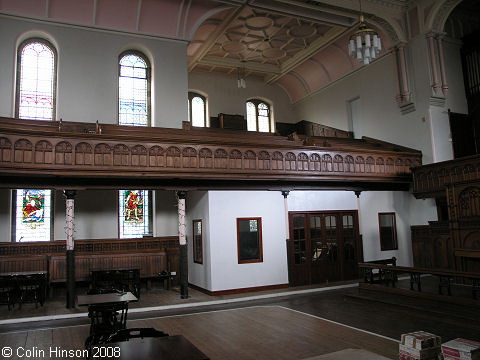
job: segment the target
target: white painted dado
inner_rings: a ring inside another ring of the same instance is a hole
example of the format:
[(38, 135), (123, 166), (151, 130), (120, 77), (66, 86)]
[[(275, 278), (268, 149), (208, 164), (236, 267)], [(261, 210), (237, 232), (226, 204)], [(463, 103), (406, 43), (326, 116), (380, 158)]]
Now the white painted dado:
[[(203, 289), (212, 289), (212, 285), (211, 281), (212, 277), (212, 271), (211, 248), (210, 236), (211, 232), (209, 224), (209, 192), (203, 191), (197, 191), (193, 192), (188, 192), (186, 201), (187, 227), (188, 255), (188, 282)], [(202, 220), (203, 264), (193, 263), (193, 220)]]
[[(214, 291), (283, 284), (288, 284), (288, 275), (286, 251), (283, 197), (280, 192), (256, 191), (210, 191), (208, 195), (209, 208), (210, 244), (211, 274), (211, 287), (207, 290)], [(262, 217), (263, 262), (257, 263), (238, 264), (237, 249), (237, 230), (236, 219), (243, 217)]]
[(57, 44), (58, 59), (57, 118), (67, 121), (96, 122), (114, 124), (118, 123), (117, 117), (118, 57), (120, 53), (128, 49), (142, 50), (150, 59), (152, 67), (152, 103), (153, 125), (160, 127), (181, 128), (182, 121), (186, 120), (186, 103), (188, 86), (185, 42), (165, 40), (72, 27), (10, 18), (1, 16), (0, 21), (0, 43), (3, 47), (0, 56), (0, 116), (14, 117), (14, 108), (16, 53), (17, 46), (26, 33), (45, 34)]

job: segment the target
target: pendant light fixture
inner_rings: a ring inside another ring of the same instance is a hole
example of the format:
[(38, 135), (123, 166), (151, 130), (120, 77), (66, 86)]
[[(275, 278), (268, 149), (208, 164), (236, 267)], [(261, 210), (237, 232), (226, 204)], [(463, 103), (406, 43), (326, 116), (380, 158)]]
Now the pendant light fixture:
[(365, 22), (361, 6), (361, 0), (359, 0), (360, 6), (360, 23), (358, 29), (350, 37), (348, 48), (350, 56), (355, 58), (366, 65), (370, 63), (374, 59), (382, 49), (380, 37), (379, 37), (377, 32), (368, 26)]

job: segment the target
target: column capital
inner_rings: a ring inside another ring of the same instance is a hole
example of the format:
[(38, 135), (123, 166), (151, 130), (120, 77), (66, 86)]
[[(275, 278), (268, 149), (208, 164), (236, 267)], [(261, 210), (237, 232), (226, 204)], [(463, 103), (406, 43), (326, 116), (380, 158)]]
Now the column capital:
[(66, 199), (74, 199), (77, 193), (77, 191), (75, 190), (63, 190), (63, 194)]
[(287, 198), (290, 192), (289, 190), (282, 190), (281, 192), (284, 198)]
[(357, 198), (359, 198), (361, 194), (362, 191), (358, 190), (354, 191), (354, 192)]
[(176, 197), (177, 195), (178, 199), (186, 199), (187, 193), (187, 191), (181, 190), (177, 190), (176, 193)]

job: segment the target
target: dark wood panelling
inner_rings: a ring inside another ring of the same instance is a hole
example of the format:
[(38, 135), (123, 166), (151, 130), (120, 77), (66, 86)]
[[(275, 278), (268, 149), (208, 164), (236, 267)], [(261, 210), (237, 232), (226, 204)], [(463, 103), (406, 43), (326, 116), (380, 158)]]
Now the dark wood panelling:
[(182, 130), (153, 128), (141, 129), (125, 126), (74, 123), (56, 122), (41, 124), (26, 120), (0, 118), (0, 148), (2, 152), (0, 158), (0, 167), (3, 176), (23, 176), (31, 173), (47, 182), (54, 175), (57, 182), (62, 179), (81, 178), (97, 179), (106, 177), (148, 179), (162, 178), (195, 179), (235, 179), (289, 181), (333, 181), (342, 182), (361, 181), (375, 183), (408, 183), (411, 179), (410, 167), (421, 165), (421, 152), (373, 140), (336, 139), (328, 138), (319, 143), (315, 141), (293, 140), (271, 134), (225, 131), (220, 132), (209, 129)]
[[(165, 251), (149, 253), (104, 254), (75, 255), (75, 277), (76, 281), (88, 281), (89, 279), (91, 270), (130, 269), (136, 268), (140, 269), (140, 278), (154, 278), (162, 271), (167, 269), (167, 256)], [(66, 256), (55, 255), (50, 257), (49, 276), (50, 283), (61, 282), (66, 282)]]
[(446, 186), (450, 184), (480, 180), (480, 154), (459, 159), (429, 164), (412, 169), (413, 173), (414, 187), (413, 192), (417, 198), (440, 197), (445, 195)]

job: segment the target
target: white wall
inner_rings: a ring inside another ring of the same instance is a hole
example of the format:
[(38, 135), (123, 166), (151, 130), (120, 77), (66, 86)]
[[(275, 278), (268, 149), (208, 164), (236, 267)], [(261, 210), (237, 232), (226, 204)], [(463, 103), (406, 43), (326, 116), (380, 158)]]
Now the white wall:
[[(430, 199), (426, 200), (417, 200), (409, 192), (389, 192), (367, 191), (360, 194), (360, 213), (361, 223), (360, 225), (363, 237), (363, 242), (364, 260), (369, 261), (379, 259), (391, 258), (394, 255), (397, 259), (397, 265), (406, 266), (413, 266), (413, 261), (410, 225), (426, 225), (430, 221), (438, 220), (434, 201)], [(378, 212), (395, 212), (398, 250), (386, 251), (381, 251), (380, 242), (378, 216)]]
[(0, 189), (0, 199), (2, 199), (0, 209), (0, 242), (9, 242), (12, 240), (11, 231), (11, 215), (12, 211), (11, 198), (12, 198), (11, 194), (11, 190), (7, 189)]
[(189, 73), (189, 89), (200, 91), (207, 96), (209, 116), (216, 116), (220, 113), (233, 114), (239, 114), (246, 117), (246, 101), (252, 97), (266, 99), (272, 106), (273, 114), (275, 122), (295, 123), (299, 121), (292, 110), (291, 102), (283, 89), (276, 85), (265, 85), (264, 81), (256, 78), (247, 78), (247, 86), (244, 90), (237, 87), (237, 80), (236, 76), (221, 75), (208, 73)]
[[(279, 192), (241, 191), (209, 191), (210, 250), (212, 281), (212, 286), (208, 290), (215, 291), (282, 284), (288, 284), (288, 276), (285, 235), (283, 195)], [(240, 217), (262, 217), (263, 262), (257, 263), (238, 264), (237, 247), (237, 229), (236, 220)]]
[(182, 121), (186, 119), (186, 104), (188, 84), (186, 62), (186, 43), (106, 32), (14, 19), (2, 16), (0, 20), (0, 43), (3, 47), (0, 56), (0, 116), (14, 117), (14, 94), (16, 50), (19, 43), (27, 37), (45, 35), (57, 46), (58, 60), (57, 119), (61, 118), (65, 121), (99, 122), (113, 124), (117, 124), (118, 55), (129, 48), (143, 51), (150, 59), (153, 70), (152, 79), (152, 92), (153, 126), (181, 128)]
[[(193, 192), (188, 192), (186, 202), (187, 224), (188, 256), (188, 282), (203, 289), (212, 289), (212, 270), (210, 235), (211, 232), (209, 218), (209, 193), (204, 191), (195, 191)], [(193, 263), (193, 227), (192, 220), (202, 220), (202, 231), (203, 253), (203, 264)]]
[(178, 205), (175, 193), (174, 191), (164, 191), (156, 190), (154, 196), (155, 201), (154, 214), (154, 236), (178, 236)]

